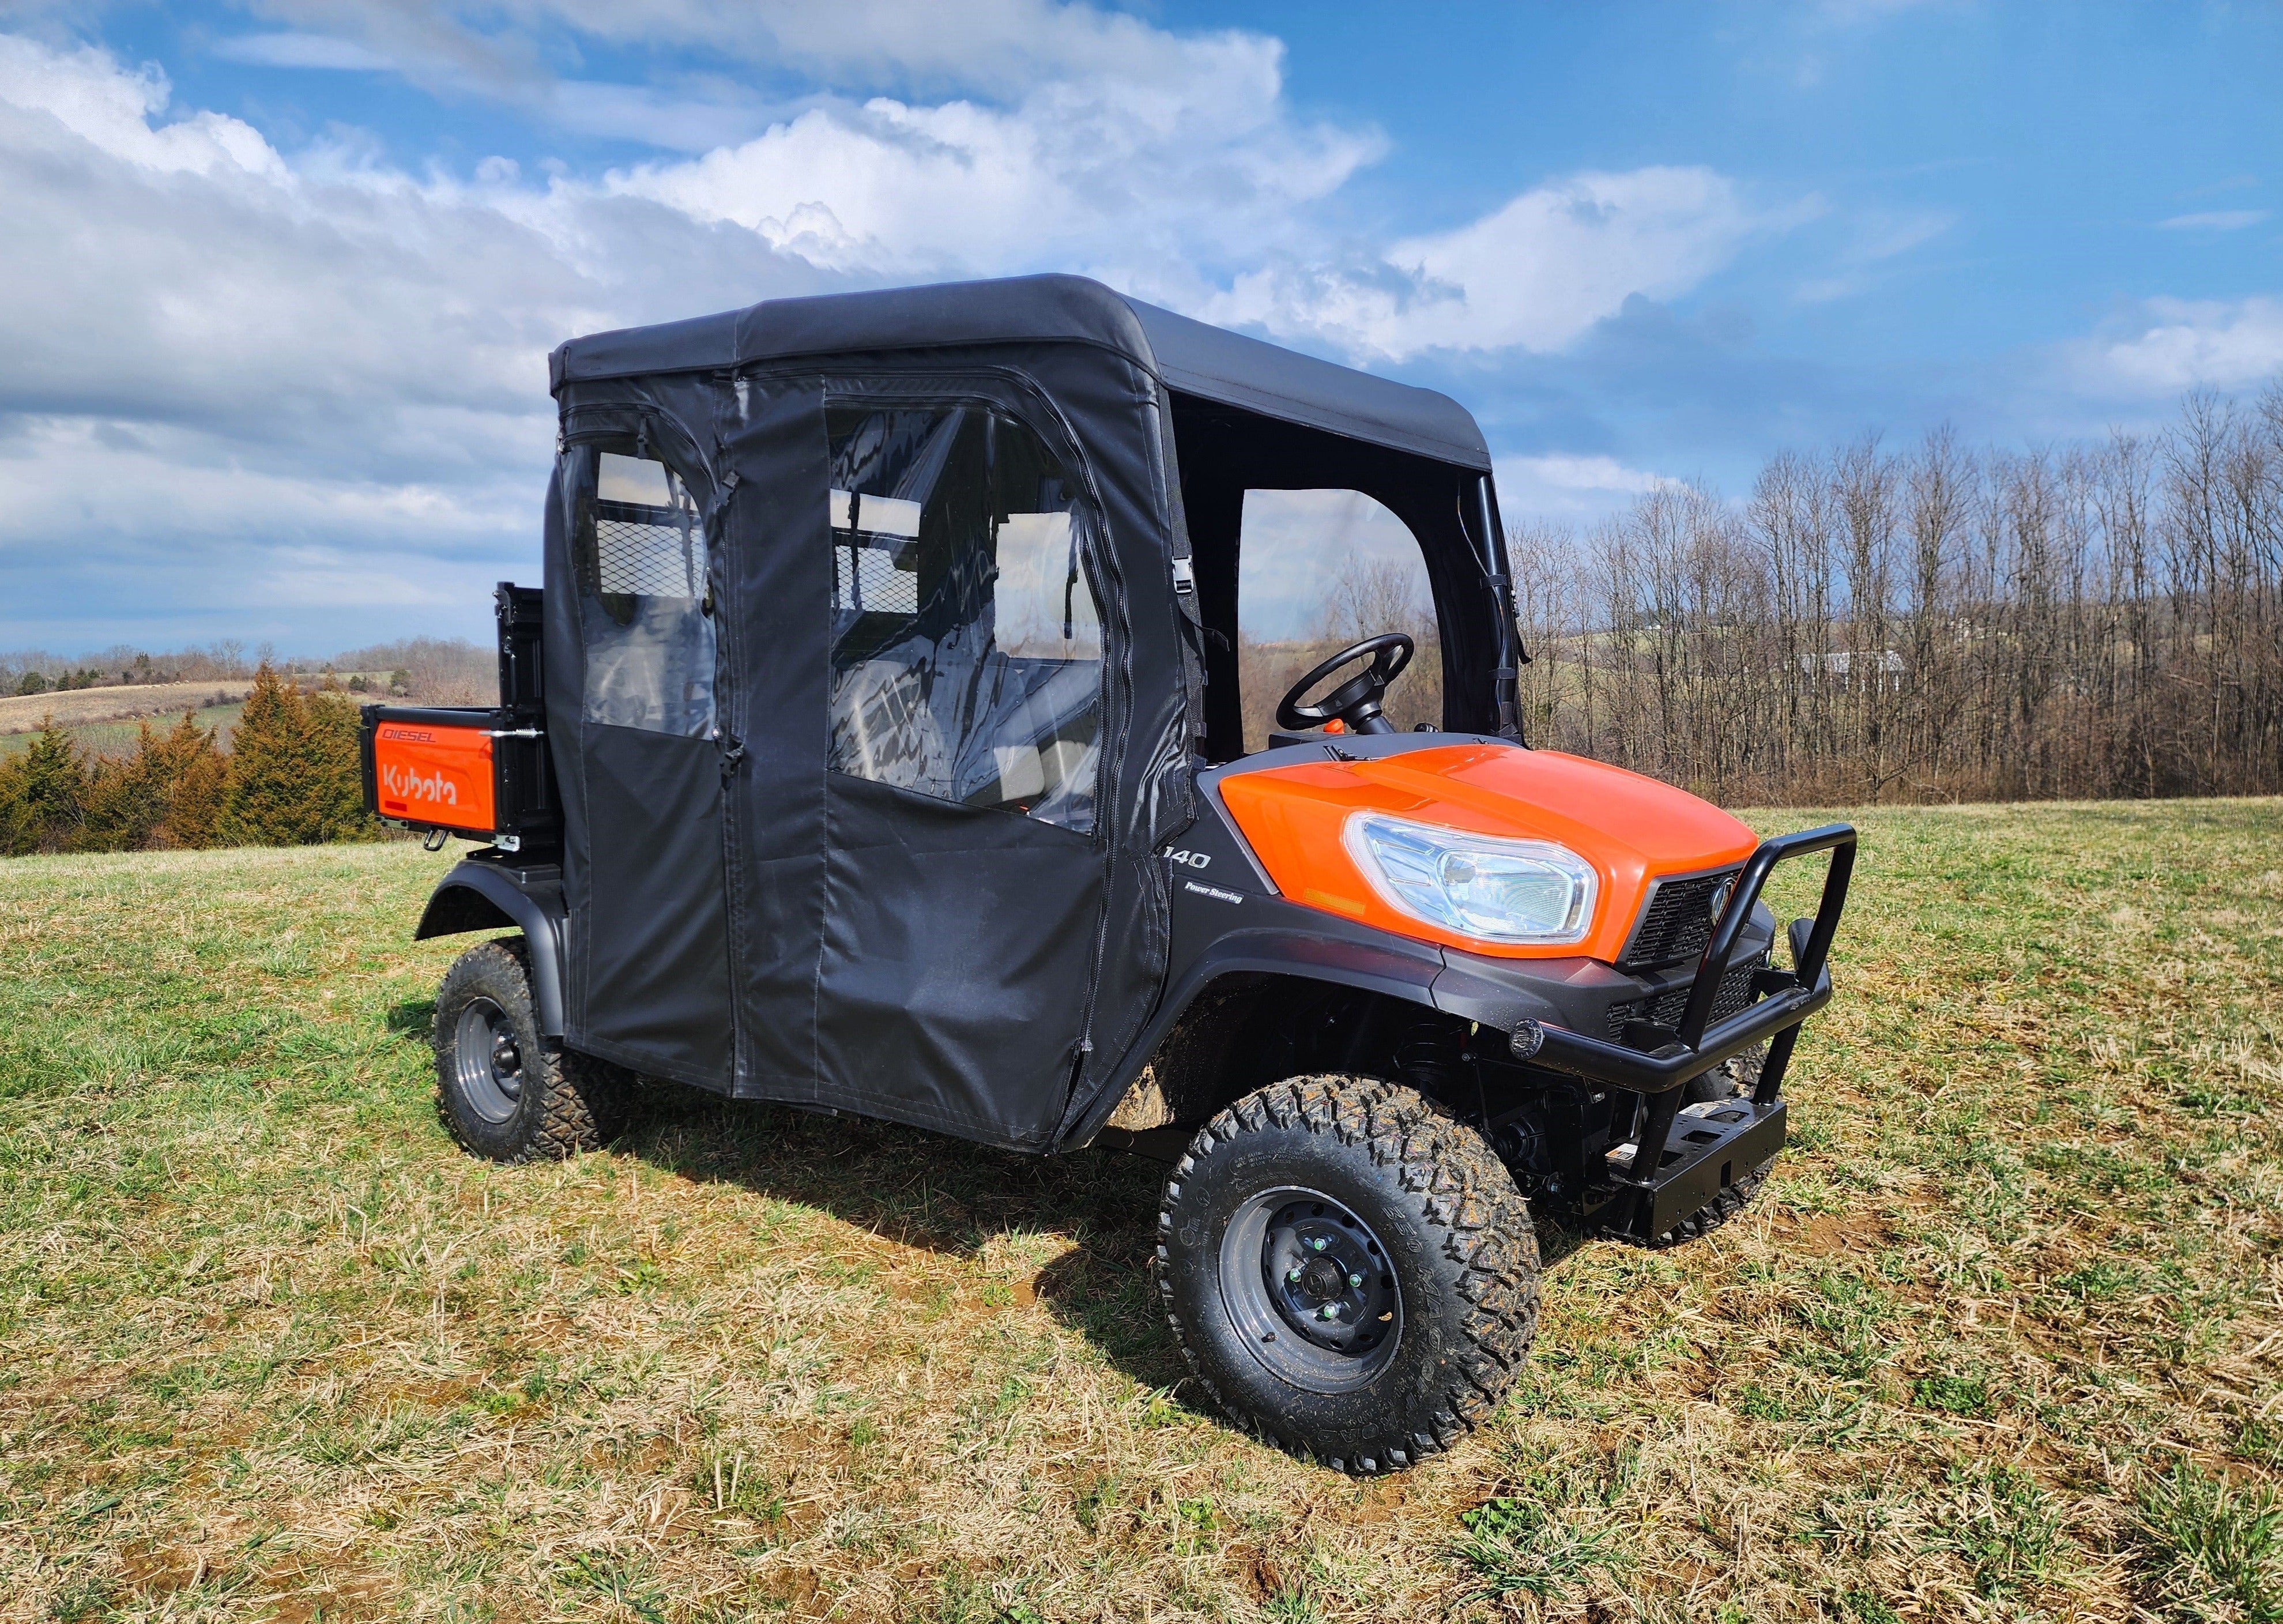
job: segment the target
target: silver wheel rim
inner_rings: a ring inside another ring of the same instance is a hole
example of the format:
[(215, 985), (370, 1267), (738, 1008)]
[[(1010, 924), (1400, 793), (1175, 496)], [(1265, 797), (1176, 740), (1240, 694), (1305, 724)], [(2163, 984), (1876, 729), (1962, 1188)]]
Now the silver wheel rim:
[(1282, 1186), (1248, 1198), (1233, 1216), (1222, 1238), (1219, 1271), (1223, 1304), (1237, 1336), (1268, 1373), (1301, 1390), (1326, 1394), (1352, 1391), (1373, 1381), (1393, 1360), (1402, 1335), (1402, 1306), (1392, 1261), (1375, 1231), (1347, 1206), (1318, 1191)]
[(522, 1057), (513, 1027), (504, 1011), (491, 999), (478, 997), (464, 1007), (457, 1019), (454, 1047), (455, 1078), (462, 1097), (479, 1119), (495, 1125), (510, 1121), (519, 1106), (523, 1086)]

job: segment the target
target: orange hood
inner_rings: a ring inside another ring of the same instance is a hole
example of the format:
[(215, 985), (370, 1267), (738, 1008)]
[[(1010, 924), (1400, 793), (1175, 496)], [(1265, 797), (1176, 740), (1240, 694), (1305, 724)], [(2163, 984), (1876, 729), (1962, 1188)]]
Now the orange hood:
[[(1230, 775), (1219, 784), (1222, 802), (1287, 900), (1344, 915), (1405, 936), (1506, 958), (1588, 956), (1611, 962), (1621, 951), (1651, 879), (1741, 863), (1758, 844), (1753, 832), (1732, 816), (1683, 791), (1625, 769), (1563, 753), (1500, 745), (1470, 744), (1431, 747), (1379, 759), (1302, 764)], [(1341, 839), (1347, 816), (1364, 809), (1469, 832), (1559, 842), (1596, 868), (1600, 881), (1593, 927), (1581, 943), (1548, 946), (1489, 943), (1448, 931), (1392, 908), (1358, 870)]]

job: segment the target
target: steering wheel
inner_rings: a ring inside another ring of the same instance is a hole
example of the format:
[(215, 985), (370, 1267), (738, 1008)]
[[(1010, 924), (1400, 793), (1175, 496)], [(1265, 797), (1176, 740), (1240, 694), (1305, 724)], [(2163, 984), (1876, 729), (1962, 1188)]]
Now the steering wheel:
[[(1288, 691), (1277, 707), (1276, 719), (1281, 727), (1296, 730), (1338, 719), (1350, 731), (1368, 734), (1391, 733), (1397, 730), (1382, 714), (1380, 702), (1393, 679), (1407, 667), (1414, 649), (1414, 640), (1405, 633), (1394, 632), (1371, 637), (1346, 648), (1311, 670)], [(1312, 706), (1301, 704), (1302, 696), (1329, 675), (1367, 654), (1371, 664)]]

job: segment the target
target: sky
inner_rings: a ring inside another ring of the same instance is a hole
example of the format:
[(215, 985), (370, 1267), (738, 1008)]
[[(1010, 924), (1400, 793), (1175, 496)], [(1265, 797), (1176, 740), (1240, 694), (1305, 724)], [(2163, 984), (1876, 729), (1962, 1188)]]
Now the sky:
[(1945, 422), (1972, 441), (2035, 445), (2160, 422), (2186, 388), (2256, 391), (2283, 364), (2283, 4), (1984, 5), (1957, 0), (1805, 0), (1794, 4), (1087, 5), (1045, 0), (226, 0), (174, 4), (0, 0), (0, 648), (169, 647), (229, 637), (316, 655), (399, 636), (487, 636), (491, 582), (533, 580), (554, 423), (544, 356), (565, 337), (799, 293), (1053, 269), (1080, 272), (1191, 315), (1455, 395), (1485, 427), (1507, 515), (1584, 526), (1671, 478), (1740, 495), (1769, 454), (1881, 433), (1898, 446)]

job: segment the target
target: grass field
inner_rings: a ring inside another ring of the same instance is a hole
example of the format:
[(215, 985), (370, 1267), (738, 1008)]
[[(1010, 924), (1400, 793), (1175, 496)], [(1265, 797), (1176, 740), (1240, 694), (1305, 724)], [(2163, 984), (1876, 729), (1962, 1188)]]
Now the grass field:
[[(183, 714), (179, 709), (172, 714), (77, 723), (66, 729), (75, 746), (89, 753), (104, 757), (130, 754), (138, 745), (141, 727), (148, 724), (155, 733), (168, 732)], [(205, 705), (193, 707), (192, 713), (200, 727), (222, 729), (221, 744), (227, 750), (230, 733), (244, 709), (243, 702), (222, 705)], [(37, 736), (36, 728), (32, 731), (0, 734), (0, 760), (28, 750)]]
[(432, 988), (458, 944), (406, 940), (439, 858), (404, 845), (0, 862), (0, 1617), (1087, 1620), (1097, 1619), (2283, 1619), (2283, 802), (1875, 810), (1838, 960), (1841, 996), (1804, 1043), (1792, 1077), (1795, 1139), (1759, 1204), (1705, 1243), (1664, 1254), (1551, 1237), (1545, 1319), (1532, 1367), (1493, 1425), (1413, 1472), (1360, 1483), (1270, 1453), (1196, 1408), (1148, 1285), (1153, 1171), (1106, 1155), (1025, 1160), (904, 1131), (755, 1108), (692, 1110), (572, 1165), (504, 1169), (462, 1157), (434, 1119), (426, 1042)]

